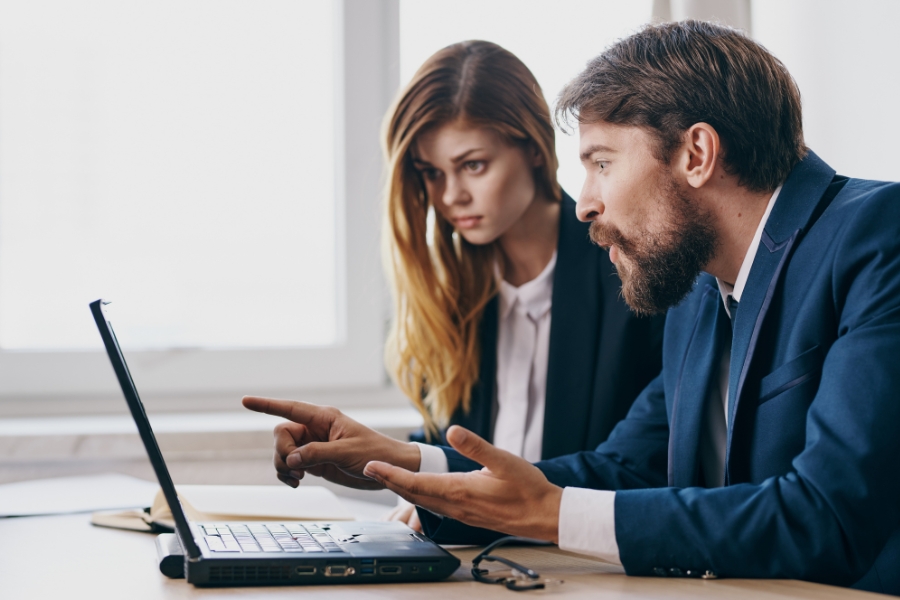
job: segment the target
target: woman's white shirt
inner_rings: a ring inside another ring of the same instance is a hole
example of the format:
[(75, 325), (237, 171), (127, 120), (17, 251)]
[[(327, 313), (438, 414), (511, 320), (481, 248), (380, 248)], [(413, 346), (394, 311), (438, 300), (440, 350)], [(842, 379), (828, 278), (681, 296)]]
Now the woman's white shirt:
[(534, 279), (517, 287), (501, 279), (499, 287), (499, 306), (496, 387), (498, 408), (493, 435), (494, 445), (534, 463), (541, 459), (551, 316), (551, 306), (556, 256), (556, 252), (541, 273)]
[[(539, 276), (517, 288), (500, 279), (496, 386), (498, 409), (493, 435), (494, 445), (532, 462), (541, 460), (551, 317), (553, 278), (557, 257), (556, 251)], [(421, 455), (420, 472), (442, 473), (448, 470), (446, 455), (437, 447), (418, 443)]]

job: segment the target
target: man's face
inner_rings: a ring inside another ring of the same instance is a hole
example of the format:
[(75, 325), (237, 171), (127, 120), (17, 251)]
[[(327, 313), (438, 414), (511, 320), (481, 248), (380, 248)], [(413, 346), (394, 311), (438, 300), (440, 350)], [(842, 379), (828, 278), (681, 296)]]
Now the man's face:
[(690, 292), (697, 277), (716, 252), (718, 240), (711, 216), (690, 194), (690, 188), (653, 155), (654, 138), (642, 128), (599, 122), (580, 125), (580, 154), (587, 176), (576, 208), (579, 219), (592, 222), (590, 234), (594, 242), (608, 249), (622, 281), (622, 294), (629, 306), (639, 314), (660, 313), (677, 304)]

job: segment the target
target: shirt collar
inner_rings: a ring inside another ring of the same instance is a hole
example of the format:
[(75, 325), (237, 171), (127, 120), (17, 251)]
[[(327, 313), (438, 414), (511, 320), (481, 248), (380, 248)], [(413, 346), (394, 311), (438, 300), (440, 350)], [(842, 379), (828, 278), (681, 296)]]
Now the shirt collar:
[(517, 287), (500, 278), (499, 284), (500, 306), (500, 319), (506, 319), (517, 303), (522, 312), (526, 313), (536, 320), (550, 309), (552, 300), (553, 278), (557, 256), (555, 250), (550, 261), (536, 278)]
[(772, 209), (783, 186), (780, 185), (774, 192), (768, 202), (767, 206), (744, 258), (733, 286), (717, 278), (718, 287), (727, 312), (729, 311), (728, 306), (727, 297), (730, 296), (739, 303), (747, 281), (752, 265), (760, 243), (762, 234)]

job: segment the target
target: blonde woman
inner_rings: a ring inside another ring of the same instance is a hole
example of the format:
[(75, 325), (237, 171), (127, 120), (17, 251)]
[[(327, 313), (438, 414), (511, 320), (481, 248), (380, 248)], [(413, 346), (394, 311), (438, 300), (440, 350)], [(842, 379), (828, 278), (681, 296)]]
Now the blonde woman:
[[(661, 369), (662, 319), (637, 318), (619, 297), (620, 282), (606, 253), (588, 240), (588, 224), (577, 221), (573, 201), (559, 186), (551, 115), (538, 84), (528, 68), (511, 53), (490, 42), (470, 41), (448, 46), (428, 59), (401, 93), (385, 122), (385, 150), (388, 166), (384, 241), (386, 262), (395, 302), (395, 315), (386, 349), (386, 364), (395, 381), (422, 414), (426, 425), (412, 440), (440, 445), (448, 425), (460, 424), (502, 448), (533, 462), (596, 447), (625, 415), (635, 397)], [(390, 516), (420, 528), (412, 505), (404, 505)], [(436, 455), (422, 451), (423, 461)]]

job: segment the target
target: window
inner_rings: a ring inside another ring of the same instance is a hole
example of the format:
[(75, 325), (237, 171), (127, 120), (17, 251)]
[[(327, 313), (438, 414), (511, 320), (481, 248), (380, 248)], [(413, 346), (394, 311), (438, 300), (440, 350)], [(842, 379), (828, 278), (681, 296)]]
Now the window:
[(123, 342), (136, 349), (280, 347), (333, 345), (337, 340), (336, 314), (332, 7), (330, 2), (181, 1), (123, 2), (51, 0), (37, 3), (6, 2), (0, 20), (2, 95), (0, 102), (0, 344), (4, 350), (80, 350), (97, 348), (97, 334), (83, 307), (100, 294), (115, 301)]
[(112, 314), (139, 387), (146, 396), (212, 393), (238, 394), (385, 385), (381, 354), (385, 324), (385, 297), (378, 249), (381, 160), (378, 133), (381, 118), (396, 88), (396, 3), (345, 1), (158, 0), (123, 3), (103, 0), (19, 2), (0, 1), (0, 399), (115, 395), (116, 387), (86, 305), (100, 295), (113, 301)]

